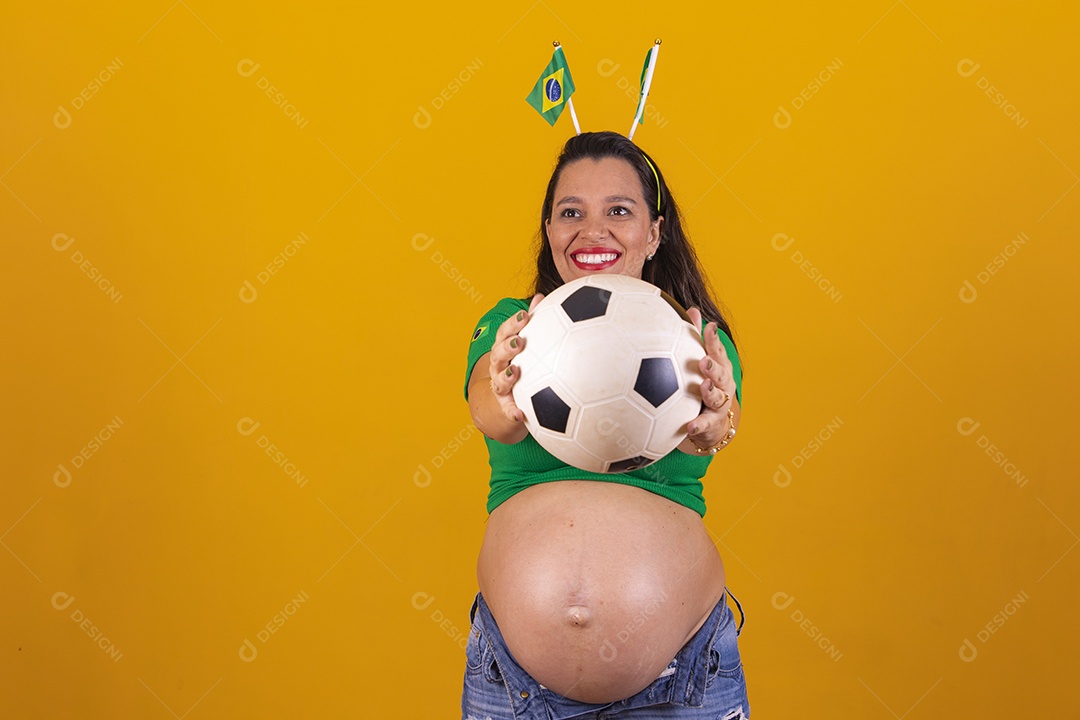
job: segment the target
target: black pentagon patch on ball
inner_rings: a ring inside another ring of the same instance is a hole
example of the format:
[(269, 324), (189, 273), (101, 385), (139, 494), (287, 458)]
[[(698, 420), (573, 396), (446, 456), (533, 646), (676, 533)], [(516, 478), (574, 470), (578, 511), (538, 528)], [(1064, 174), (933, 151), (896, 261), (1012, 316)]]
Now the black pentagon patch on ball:
[(654, 460), (643, 456), (637, 456), (627, 459), (611, 463), (608, 469), (608, 473), (619, 473), (626, 472), (642, 468), (647, 466), (654, 462)]
[(573, 293), (562, 302), (561, 306), (573, 322), (580, 322), (605, 315), (612, 294), (610, 290), (592, 286), (584, 286)]
[(534, 411), (539, 425), (554, 432), (565, 433), (571, 408), (560, 398), (552, 388), (548, 387), (534, 394), (531, 399)]
[(658, 407), (680, 389), (677, 375), (671, 360), (665, 357), (659, 358), (645, 358), (641, 362), (634, 390), (648, 401), (655, 407)]

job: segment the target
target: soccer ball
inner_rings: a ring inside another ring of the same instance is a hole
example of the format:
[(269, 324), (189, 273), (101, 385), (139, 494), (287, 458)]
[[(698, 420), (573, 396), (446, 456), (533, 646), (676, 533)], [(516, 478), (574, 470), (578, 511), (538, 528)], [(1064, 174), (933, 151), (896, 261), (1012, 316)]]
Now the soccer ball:
[(513, 363), (520, 368), (520, 376), (513, 388), (514, 401), (524, 414), (526, 427), (540, 445), (557, 458), (580, 469), (601, 473), (620, 473), (645, 467), (671, 452), (686, 436), (686, 424), (701, 412), (700, 385), (704, 379), (697, 366), (706, 353), (699, 333), (678, 303), (654, 285), (629, 276), (592, 275), (569, 282), (543, 298), (520, 334), (527, 342)]

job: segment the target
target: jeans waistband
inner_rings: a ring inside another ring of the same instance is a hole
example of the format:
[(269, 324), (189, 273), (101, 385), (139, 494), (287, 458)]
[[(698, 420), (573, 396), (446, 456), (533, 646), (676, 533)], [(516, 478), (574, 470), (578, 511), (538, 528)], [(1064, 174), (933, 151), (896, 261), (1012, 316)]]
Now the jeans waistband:
[(729, 589), (725, 587), (725, 591), (732, 599), (735, 603), (739, 611), (740, 617), (740, 621), (735, 632), (737, 637), (741, 634), (742, 629), (746, 622), (745, 614), (741, 605), (735, 596), (731, 593)]
[(482, 596), (478, 592), (469, 615), (474, 622), (477, 615), (483, 632), (490, 645), (507, 686), (516, 717), (550, 717), (554, 720), (563, 720), (608, 707), (626, 709), (664, 703), (692, 707), (702, 707), (708, 678), (710, 654), (719, 632), (726, 622), (734, 624), (734, 617), (722, 596), (702, 626), (678, 653), (660, 677), (638, 693), (624, 700), (603, 704), (588, 704), (568, 699), (542, 686), (522, 669), (509, 653), (497, 624)]

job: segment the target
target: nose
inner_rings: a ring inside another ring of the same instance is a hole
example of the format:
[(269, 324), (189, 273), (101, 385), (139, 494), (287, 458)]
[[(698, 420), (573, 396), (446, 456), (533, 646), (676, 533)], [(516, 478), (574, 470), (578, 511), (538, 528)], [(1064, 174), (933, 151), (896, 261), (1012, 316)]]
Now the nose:
[(582, 230), (582, 235), (587, 239), (601, 239), (607, 237), (607, 226), (603, 216), (594, 216), (586, 220), (586, 224)]

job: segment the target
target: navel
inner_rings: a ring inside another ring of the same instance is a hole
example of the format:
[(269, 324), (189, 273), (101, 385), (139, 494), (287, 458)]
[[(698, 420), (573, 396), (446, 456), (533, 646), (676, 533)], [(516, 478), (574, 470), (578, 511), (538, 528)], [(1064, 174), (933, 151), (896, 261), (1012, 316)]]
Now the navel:
[(579, 605), (572, 605), (567, 608), (567, 620), (570, 626), (578, 628), (583, 628), (587, 626), (591, 619), (591, 611), (588, 607)]

